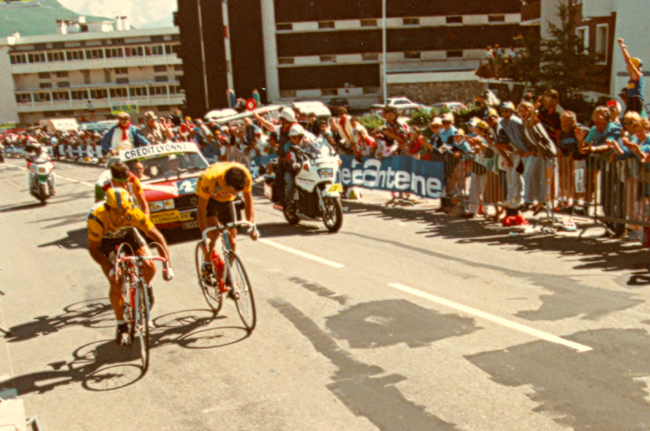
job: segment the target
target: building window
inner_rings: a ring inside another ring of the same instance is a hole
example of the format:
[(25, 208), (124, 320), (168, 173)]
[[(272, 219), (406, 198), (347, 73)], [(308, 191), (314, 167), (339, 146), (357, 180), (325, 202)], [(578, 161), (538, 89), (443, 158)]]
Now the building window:
[(102, 49), (88, 49), (90, 50), (86, 50), (86, 59), (103, 59), (104, 57), (104, 53)]
[(148, 96), (147, 89), (146, 87), (134, 87), (130, 89), (131, 96), (140, 97), (146, 97)]
[(125, 75), (128, 74), (128, 68), (114, 68), (114, 72), (116, 75), (119, 74)]
[(93, 99), (103, 99), (107, 98), (108, 94), (107, 90), (105, 89), (96, 89), (94, 90), (90, 90), (90, 98)]
[(106, 56), (106, 58), (121, 58), (123, 57), (123, 53), (122, 48), (108, 48), (105, 50)]
[(66, 90), (65, 92), (54, 92), (52, 93), (52, 97), (54, 101), (58, 101), (69, 100), (69, 94)]
[(362, 20), (361, 21), (361, 27), (377, 27), (378, 25), (378, 23), (376, 19), (364, 19)]
[(72, 100), (88, 100), (88, 94), (86, 90), (76, 90), (78, 91), (73, 91), (71, 92)]
[(153, 55), (157, 56), (164, 55), (165, 53), (164, 47), (161, 45), (156, 45), (148, 47), (148, 55)]
[(180, 50), (180, 44), (175, 44), (171, 45), (165, 45), (165, 53), (168, 55), (174, 54), (178, 54)]
[(281, 97), (286, 98), (295, 98), (296, 96), (296, 91), (294, 90), (282, 90), (281, 93)]
[(126, 88), (113, 88), (115, 89), (110, 89), (110, 96), (113, 98), (124, 98), (128, 97), (128, 92)]
[(83, 51), (79, 50), (72, 50), (66, 52), (66, 57), (68, 61), (83, 60), (84, 60), (84, 58)]
[(39, 72), (38, 74), (38, 78), (41, 79), (50, 79), (51, 77), (51, 76), (50, 72)]
[(62, 78), (70, 76), (68, 71), (58, 71), (60, 72), (55, 72), (56, 77), (58, 78)]
[(319, 29), (333, 29), (335, 28), (335, 24), (334, 21), (320, 21), (322, 22), (318, 22), (318, 25)]
[(31, 94), (17, 94), (15, 95), (17, 103), (31, 103)]
[(371, 54), (362, 54), (362, 61), (377, 61), (379, 57), (378, 58), (378, 54), (374, 53), (369, 53)]
[(363, 94), (375, 94), (379, 93), (379, 87), (363, 87)]
[(167, 82), (168, 80), (168, 76), (154, 76), (155, 82)]
[(51, 99), (49, 91), (48, 93), (35, 93), (33, 94), (34, 102), (49, 102)]
[(70, 82), (68, 81), (61, 81), (57, 83), (57, 87), (60, 88), (69, 88), (70, 86)]
[(576, 34), (578, 37), (581, 43), (582, 52), (585, 53), (588, 51), (589, 47), (589, 27), (585, 26), (584, 27), (580, 27), (576, 29)]
[(141, 46), (135, 46), (131, 47), (126, 47), (124, 48), (126, 57), (140, 57), (144, 56), (144, 48)]
[(43, 89), (48, 88), (52, 88), (52, 83), (50, 82), (43, 82), (39, 83), (39, 88)]
[(63, 61), (65, 60), (64, 52), (59, 51), (57, 52), (48, 52), (47, 55), (48, 62), (52, 62)]
[(150, 94), (153, 96), (167, 95), (167, 87), (165, 86), (153, 86), (151, 87), (150, 88)]
[(177, 71), (183, 71), (183, 65), (181, 64), (177, 64), (175, 65), (174, 66), (174, 70)]
[(166, 72), (167, 68), (167, 66), (165, 65), (157, 65), (153, 67), (155, 73), (156, 72)]
[(607, 58), (608, 36), (608, 24), (601, 24), (596, 27), (595, 53), (599, 62), (606, 62)]
[(180, 86), (169, 86), (170, 94), (174, 95), (181, 94), (182, 94), (182, 90)]
[(45, 62), (46, 60), (45, 54), (43, 53), (36, 53), (34, 54), (30, 54), (28, 55), (29, 63), (36, 63)]
[(420, 22), (419, 18), (403, 18), (403, 25), (407, 26), (413, 26), (420, 25)]
[(450, 51), (446, 51), (446, 57), (449, 58), (462, 58), (463, 56), (463, 51), (461, 50), (454, 50)]
[(407, 59), (420, 59), (421, 57), (421, 53), (419, 52), (404, 52), (404, 58)]
[(181, 75), (175, 75), (174, 80), (178, 82), (181, 82), (183, 76)]
[(292, 23), (277, 23), (276, 26), (277, 31), (289, 31), (293, 30)]
[(120, 78), (116, 78), (116, 84), (128, 84), (129, 82), (129, 78), (127, 77), (118, 77)]
[(488, 18), (488, 22), (493, 23), (504, 23), (505, 21), (505, 15), (489, 15)]
[(10, 60), (11, 64), (25, 64), (27, 63), (26, 56), (23, 54), (18, 54), (16, 55), (12, 55), (10, 56)]
[(294, 64), (294, 58), (290, 57), (285, 57), (283, 58), (279, 58), (278, 60), (278, 64), (283, 65), (290, 65)]
[(446, 23), (449, 24), (462, 24), (463, 22), (463, 17), (461, 16), (447, 16), (446, 19)]
[(336, 62), (336, 56), (334, 55), (321, 55), (320, 57), (320, 61), (321, 63), (326, 62)]

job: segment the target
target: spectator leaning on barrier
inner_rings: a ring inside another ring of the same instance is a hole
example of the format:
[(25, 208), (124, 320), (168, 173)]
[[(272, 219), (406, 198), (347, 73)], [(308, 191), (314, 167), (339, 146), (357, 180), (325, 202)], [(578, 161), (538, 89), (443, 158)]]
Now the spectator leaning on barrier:
[(565, 208), (576, 214), (582, 215), (586, 214), (582, 204), (591, 204), (585, 200), (585, 184), (587, 172), (587, 165), (585, 160), (589, 154), (579, 145), (576, 136), (576, 130), (585, 127), (578, 123), (576, 114), (572, 111), (565, 111), (561, 118), (561, 129), (559, 135), (561, 159), (559, 169), (559, 200), (557, 210)]
[(387, 147), (391, 148), (396, 147), (393, 151), (397, 151), (404, 146), (408, 139), (410, 128), (406, 122), (400, 119), (397, 108), (389, 105), (383, 108), (383, 117), (385, 120), (385, 124), (382, 130), (382, 134), (384, 135)]
[(530, 150), (525, 173), (525, 193), (524, 198), (527, 203), (531, 205), (535, 215), (542, 209), (546, 201), (546, 162), (545, 157), (554, 156), (545, 151), (544, 144), (554, 146), (554, 142), (546, 143), (542, 142), (542, 137), (538, 135), (543, 133), (550, 142), (550, 138), (537, 116), (535, 108), (530, 102), (521, 102), (518, 107), (517, 111), (524, 124), (524, 138)]
[(457, 128), (453, 124), (454, 118), (452, 113), (447, 113), (443, 115), (441, 120), (443, 128), (439, 131), (439, 137), (442, 144), (451, 144), (452, 142), (451, 137), (457, 132)]
[(609, 110), (610, 114), (610, 121), (616, 123), (621, 123), (620, 117), (622, 108), (619, 102), (615, 100), (611, 100), (607, 102), (607, 106)]
[(173, 134), (162, 117), (159, 119), (153, 111), (148, 111), (144, 113), (145, 125), (141, 130), (142, 135), (153, 145), (168, 142), (173, 136)]
[(622, 52), (630, 79), (628, 82), (626, 108), (626, 112), (633, 111), (640, 113), (643, 117), (647, 116), (644, 107), (644, 96), (645, 82), (643, 74), (641, 70), (643, 63), (640, 58), (632, 58), (629, 53), (623, 39), (619, 37), (618, 42), (621, 48)]
[(139, 129), (131, 124), (129, 113), (122, 112), (118, 114), (118, 124), (109, 129), (103, 137), (101, 142), (102, 150), (106, 153), (110, 152), (112, 153), (123, 150), (129, 150), (138, 147), (150, 145), (150, 142), (141, 134)]
[(507, 153), (512, 165), (507, 171), (507, 187), (508, 191), (505, 202), (500, 206), (518, 209), (522, 206), (524, 194), (524, 180), (522, 175), (524, 171), (522, 159), (529, 150), (524, 140), (523, 133), (523, 121), (514, 114), (514, 104), (511, 102), (504, 102), (500, 108), (502, 118), (499, 123), (499, 131), (498, 140), (501, 148)]

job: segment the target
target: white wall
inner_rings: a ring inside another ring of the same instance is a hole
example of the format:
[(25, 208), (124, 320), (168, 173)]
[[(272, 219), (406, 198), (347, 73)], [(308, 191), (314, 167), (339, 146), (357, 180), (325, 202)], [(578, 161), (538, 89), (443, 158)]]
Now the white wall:
[[(17, 111), (17, 105), (14, 93), (14, 85), (12, 75), (9, 73), (0, 73), (0, 123), (5, 122), (14, 122), (18, 123), (19, 119)], [(9, 59), (8, 51), (9, 47), (6, 45), (0, 45), (0, 71), (2, 70), (6, 71), (11, 70), (10, 57)]]

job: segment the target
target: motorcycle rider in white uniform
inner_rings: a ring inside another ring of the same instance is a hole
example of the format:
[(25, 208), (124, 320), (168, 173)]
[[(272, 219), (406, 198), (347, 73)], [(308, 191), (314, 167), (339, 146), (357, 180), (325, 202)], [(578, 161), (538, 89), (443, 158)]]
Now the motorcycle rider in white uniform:
[(305, 130), (300, 124), (296, 124), (291, 127), (289, 134), (290, 141), (286, 144), (285, 149), (288, 169), (285, 173), (286, 191), (285, 198), (287, 203), (292, 203), (295, 191), (295, 177), (297, 172), (301, 169), (303, 161), (302, 156), (296, 149), (302, 150), (303, 152), (307, 152), (310, 145), (315, 144), (317, 140), (316, 136)]
[[(34, 184), (35, 179), (33, 171), (31, 168), (32, 163), (41, 164), (51, 162), (53, 167), (54, 164), (44, 148), (40, 143), (34, 142), (29, 142), (25, 147), (27, 166), (29, 169), (29, 189), (31, 190), (35, 189)], [(52, 196), (56, 196), (55, 182), (55, 178), (53, 173), (51, 173), (48, 181)]]

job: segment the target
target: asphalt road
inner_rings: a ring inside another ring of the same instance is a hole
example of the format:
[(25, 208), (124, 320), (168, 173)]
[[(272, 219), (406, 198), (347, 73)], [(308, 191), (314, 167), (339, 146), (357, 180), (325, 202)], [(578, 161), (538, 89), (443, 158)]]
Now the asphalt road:
[(166, 284), (157, 276), (151, 367), (143, 377), (129, 349), (114, 345), (114, 322), (107, 296), (107, 282), (86, 250), (85, 220), (92, 203), (92, 185), (101, 170), (61, 163), (57, 165), (59, 195), (42, 207), (27, 193), (25, 163), (12, 159), (0, 169), (0, 324), (10, 328), (12, 334), (0, 340), (0, 393), (24, 398), (28, 416), (38, 415), (47, 430), (400, 430), (591, 430), (650, 430), (650, 319), (648, 303), (650, 279), (647, 252), (632, 244), (589, 238), (584, 241), (538, 233), (523, 235), (480, 221), (458, 221), (422, 209), (389, 209), (369, 203), (349, 203), (342, 232), (332, 235), (315, 223), (292, 227), (261, 197), (256, 198), (256, 213), (263, 240), (256, 243), (242, 237), (240, 247), (257, 298), (258, 326), (249, 337), (244, 330), (231, 300), (217, 317), (209, 312), (197, 285), (194, 263), (195, 234), (174, 240), (171, 249), (176, 279)]

